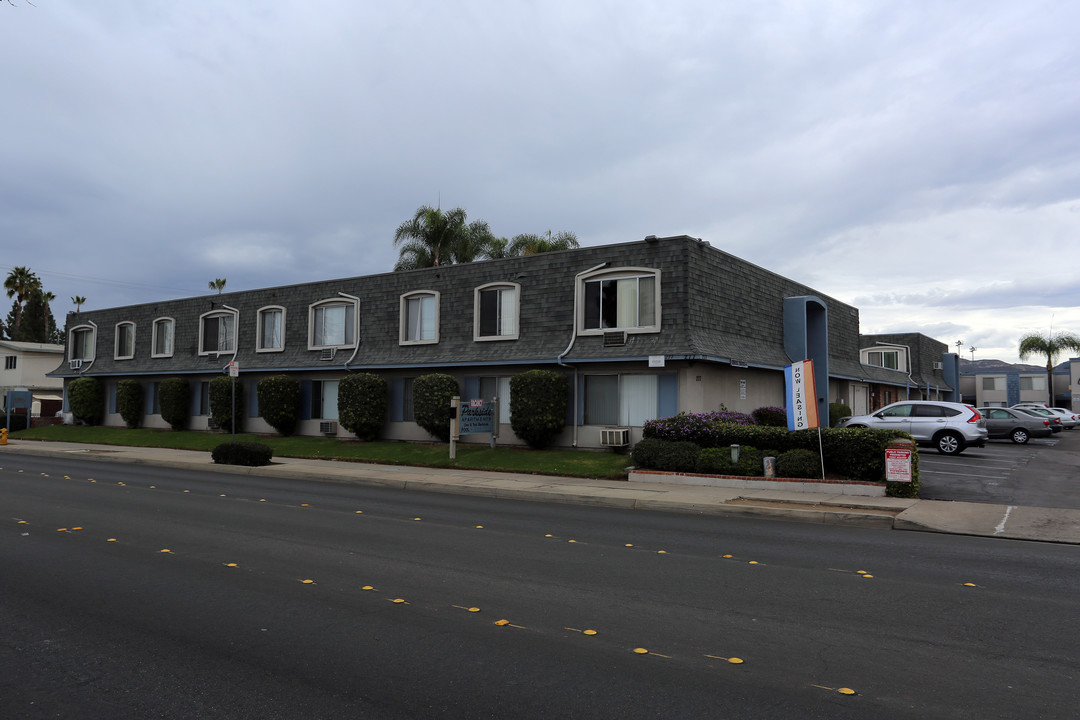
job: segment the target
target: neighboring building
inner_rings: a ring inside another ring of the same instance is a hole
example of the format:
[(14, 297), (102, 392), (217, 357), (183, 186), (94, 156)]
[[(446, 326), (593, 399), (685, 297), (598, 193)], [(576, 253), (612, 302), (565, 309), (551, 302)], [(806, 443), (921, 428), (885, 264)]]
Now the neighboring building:
[(871, 412), (898, 400), (935, 400), (952, 401), (958, 399), (959, 357), (950, 352), (946, 344), (918, 333), (864, 335), (860, 337), (860, 360), (863, 365), (876, 370), (876, 375), (853, 387), (854, 393), (852, 408), (856, 414)]
[[(964, 401), (979, 407), (1006, 407), (1025, 402), (1047, 403), (1048, 399), (1046, 383), (1047, 375), (1045, 368), (1025, 364), (1015, 365), (993, 360), (981, 360), (976, 362), (962, 361), (960, 386)], [(1073, 391), (1080, 377), (1080, 359), (1071, 359), (1056, 366), (1052, 372), (1054, 397), (1053, 406), (1080, 410), (1080, 400)]]
[(63, 390), (63, 381), (46, 375), (56, 368), (57, 362), (64, 358), (64, 345), (0, 340), (0, 403), (0, 407), (4, 407), (7, 391), (17, 389), (30, 391), (33, 397), (32, 416), (53, 415), (60, 410)]
[(206, 427), (208, 382), (234, 360), (239, 364), (250, 431), (272, 432), (258, 416), (256, 382), (267, 375), (286, 373), (300, 380), (304, 399), (299, 434), (346, 434), (336, 428), (338, 382), (350, 372), (375, 372), (388, 379), (390, 405), (384, 437), (391, 439), (431, 439), (412, 421), (411, 386), (417, 375), (448, 372), (460, 380), (463, 398), (501, 398), (500, 442), (517, 443), (509, 425), (509, 377), (531, 368), (549, 368), (570, 377), (568, 424), (557, 445), (599, 447), (603, 428), (628, 428), (630, 440), (638, 440), (644, 421), (685, 411), (749, 410), (785, 404), (783, 367), (795, 360), (814, 359), (821, 415), (828, 418), (828, 399), (850, 398), (866, 377), (899, 390), (911, 381), (887, 370), (861, 364), (857, 309), (684, 235), (643, 241), (97, 310), (68, 315), (66, 361), (52, 374), (67, 381), (91, 375), (106, 383), (107, 424), (123, 424), (115, 408), (116, 382), (127, 377), (141, 381), (146, 389), (146, 427), (165, 427), (157, 409), (156, 388), (161, 379), (178, 375), (191, 380), (193, 428)]

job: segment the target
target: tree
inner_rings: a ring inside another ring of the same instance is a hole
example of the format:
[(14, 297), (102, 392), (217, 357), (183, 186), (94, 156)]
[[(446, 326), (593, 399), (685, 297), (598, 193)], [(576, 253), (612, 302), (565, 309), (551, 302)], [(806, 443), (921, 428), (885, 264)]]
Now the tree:
[(413, 383), (413, 398), (414, 416), (416, 424), (443, 442), (448, 442), (450, 437), (450, 422), (451, 410), (450, 401), (455, 396), (460, 396), (460, 389), (457, 379), (450, 375), (441, 373), (433, 373), (416, 377)]
[(578, 248), (579, 244), (575, 234), (568, 231), (560, 231), (553, 236), (549, 229), (546, 233), (538, 235), (534, 234), (521, 234), (516, 236), (511, 240), (508, 250), (509, 255), (514, 256), (528, 255), (554, 251)]
[[(27, 342), (46, 343), (62, 342), (56, 323), (47, 304), (49, 297), (56, 298), (53, 294), (37, 288), (30, 292), (26, 298), (22, 313), (22, 321), (18, 336), (11, 339)], [(16, 309), (14, 304), (12, 310), (13, 316)], [(9, 319), (9, 324), (13, 324), (13, 319)]]
[(12, 339), (19, 340), (23, 301), (35, 290), (40, 288), (40, 279), (24, 265), (13, 268), (3, 283), (8, 298), (15, 297), (15, 310), (14, 321), (10, 331)]
[(263, 378), (258, 381), (256, 388), (259, 409), (261, 417), (283, 436), (289, 436), (294, 432), (299, 419), (302, 399), (301, 385), (297, 379), (283, 374)]
[(394, 270), (404, 270), (452, 264), (454, 250), (467, 231), (466, 220), (466, 212), (460, 208), (455, 208), (444, 213), (440, 208), (432, 208), (426, 205), (418, 208), (413, 218), (402, 223), (395, 232), (394, 245), (400, 247), (400, 255)]
[(1072, 333), (1060, 332), (1055, 335), (1051, 332), (1046, 335), (1038, 333), (1032, 333), (1021, 338), (1018, 351), (1019, 358), (1023, 360), (1033, 355), (1043, 356), (1047, 358), (1046, 370), (1047, 379), (1048, 405), (1054, 406), (1053, 379), (1053, 370), (1054, 362), (1058, 354), (1065, 350), (1080, 352), (1080, 337)]
[(218, 278), (214, 280), (209, 282), (209, 289), (216, 290), (219, 295), (225, 287), (228, 279), (222, 278)]
[(84, 296), (71, 296), (71, 300), (76, 306), (76, 313), (79, 313), (81, 310), (81, 305), (87, 303), (87, 298)]

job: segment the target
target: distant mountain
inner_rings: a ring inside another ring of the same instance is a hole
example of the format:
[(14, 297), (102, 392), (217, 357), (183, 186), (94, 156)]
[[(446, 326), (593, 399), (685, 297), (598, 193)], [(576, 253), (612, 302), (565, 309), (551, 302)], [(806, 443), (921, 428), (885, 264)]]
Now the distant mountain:
[[(1012, 364), (994, 359), (982, 359), (974, 361), (967, 360), (959, 357), (960, 372), (964, 374), (1003, 373), (1010, 372), (1030, 372), (1045, 371), (1045, 366), (1020, 363)], [(1056, 366), (1054, 370), (1061, 370), (1067, 367), (1068, 360)]]

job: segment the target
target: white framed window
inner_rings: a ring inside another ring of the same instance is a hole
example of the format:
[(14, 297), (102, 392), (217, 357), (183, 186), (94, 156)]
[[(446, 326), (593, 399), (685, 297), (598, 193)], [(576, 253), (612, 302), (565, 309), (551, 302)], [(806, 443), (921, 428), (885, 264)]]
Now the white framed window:
[(312, 381), (311, 416), (314, 419), (338, 420), (338, 399), (339, 381), (335, 380)]
[(1006, 378), (1001, 376), (982, 376), (982, 389), (986, 391), (1006, 391)]
[(630, 426), (640, 427), (648, 420), (657, 419), (659, 412), (659, 380), (656, 374), (612, 375), (584, 375), (584, 425)]
[(399, 344), (404, 345), (437, 343), (439, 339), (439, 293), (434, 291), (418, 291), (400, 296), (400, 329)]
[(1046, 378), (1042, 376), (1021, 376), (1019, 379), (1021, 391), (1046, 391)]
[(257, 352), (281, 352), (284, 348), (284, 331), (285, 309), (280, 306), (270, 306), (259, 309), (257, 316)]
[(91, 326), (77, 326), (70, 331), (69, 340), (70, 353), (69, 360), (92, 361), (95, 357), (95, 348), (96, 342), (95, 329)]
[(200, 316), (200, 334), (199, 353), (203, 355), (211, 353), (232, 352), (236, 349), (236, 315), (230, 311), (213, 311)]
[(115, 339), (114, 358), (118, 360), (132, 359), (134, 355), (135, 331), (135, 324), (132, 322), (120, 322), (115, 327)]
[(871, 350), (866, 353), (866, 364), (872, 366), (896, 370), (902, 369), (900, 354), (899, 350)]
[(474, 288), (474, 341), (509, 340), (518, 338), (519, 306), (520, 286), (515, 283), (492, 283)]
[(159, 358), (162, 357), (171, 357), (173, 354), (174, 322), (173, 318), (158, 318), (153, 323), (153, 329), (151, 357)]
[(497, 397), (499, 404), (498, 424), (510, 424), (510, 376), (480, 376), (478, 380), (478, 387), (479, 397), (487, 401)]
[(347, 299), (332, 299), (309, 305), (309, 349), (352, 347), (356, 345), (356, 324), (357, 310), (355, 302)]
[(579, 282), (579, 334), (601, 334), (606, 331), (621, 330), (631, 333), (659, 332), (661, 312), (660, 293), (660, 270), (645, 268), (622, 268), (613, 270), (604, 269), (583, 277)]

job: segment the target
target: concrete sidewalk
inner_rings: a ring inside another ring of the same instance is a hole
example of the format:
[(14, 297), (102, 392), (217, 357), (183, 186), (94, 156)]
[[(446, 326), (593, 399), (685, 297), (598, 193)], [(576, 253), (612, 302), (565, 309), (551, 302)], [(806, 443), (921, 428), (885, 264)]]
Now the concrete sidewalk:
[(901, 530), (914, 530), (1074, 544), (1080, 544), (1080, 510), (878, 497), (864, 497), (776, 490), (756, 490), (635, 482), (595, 480), (535, 475), (287, 458), (276, 458), (270, 466), (251, 468), (213, 464), (208, 452), (102, 445), (12, 440), (0, 449), (0, 467), (19, 454), (87, 459), (106, 462), (143, 463), (159, 466), (271, 477), (282, 477), (514, 499), (645, 510), (756, 517)]

